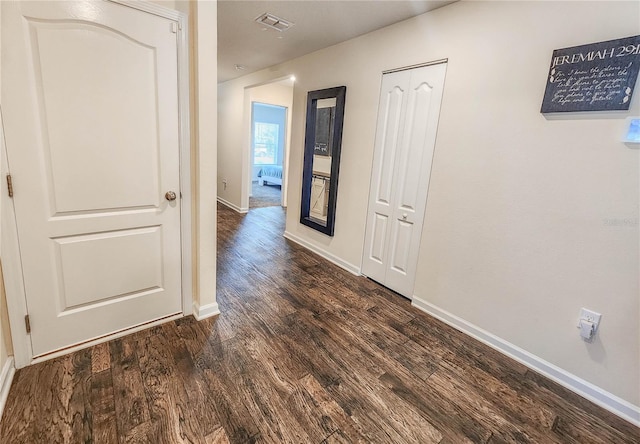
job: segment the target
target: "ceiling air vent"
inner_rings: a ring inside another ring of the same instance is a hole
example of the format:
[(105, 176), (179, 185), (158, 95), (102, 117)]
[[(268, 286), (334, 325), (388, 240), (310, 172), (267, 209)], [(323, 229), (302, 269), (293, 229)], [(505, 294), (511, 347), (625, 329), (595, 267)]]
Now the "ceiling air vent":
[(282, 32), (287, 30), (295, 24), (288, 21), (280, 18), (268, 13), (264, 13), (254, 20), (261, 25), (269, 27), (278, 31)]

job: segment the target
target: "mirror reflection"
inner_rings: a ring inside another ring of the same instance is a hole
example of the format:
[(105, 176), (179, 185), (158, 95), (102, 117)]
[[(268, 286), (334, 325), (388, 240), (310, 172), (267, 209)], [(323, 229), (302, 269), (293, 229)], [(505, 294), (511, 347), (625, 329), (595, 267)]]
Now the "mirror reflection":
[(343, 118), (346, 87), (337, 87), (328, 89), (309, 92), (308, 97), (302, 194), (301, 213), (301, 223), (331, 236), (333, 235), (335, 214)]
[(336, 98), (316, 100), (315, 142), (312, 169), (312, 185), (309, 217), (321, 225), (326, 226), (327, 222), (327, 218), (331, 173), (332, 149), (333, 133), (335, 120)]

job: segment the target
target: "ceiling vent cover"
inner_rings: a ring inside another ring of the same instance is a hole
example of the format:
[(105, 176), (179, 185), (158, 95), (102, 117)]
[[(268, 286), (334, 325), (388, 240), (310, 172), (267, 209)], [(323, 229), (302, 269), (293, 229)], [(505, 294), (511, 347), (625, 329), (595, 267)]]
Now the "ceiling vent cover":
[(264, 13), (255, 19), (256, 22), (262, 25), (269, 27), (278, 31), (282, 32), (287, 30), (295, 24), (293, 23), (275, 16), (269, 13)]

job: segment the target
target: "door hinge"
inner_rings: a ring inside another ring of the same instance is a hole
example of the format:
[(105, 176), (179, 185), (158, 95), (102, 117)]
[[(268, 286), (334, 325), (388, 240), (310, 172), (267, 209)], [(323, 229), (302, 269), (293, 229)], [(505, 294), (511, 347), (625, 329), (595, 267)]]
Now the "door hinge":
[(173, 33), (177, 33), (178, 27), (178, 26), (177, 22), (172, 22), (171, 25), (171, 30)]
[(25, 315), (25, 323), (26, 331), (29, 335), (31, 332), (31, 328), (29, 315)]
[(13, 197), (13, 193), (12, 176), (9, 174), (6, 175), (6, 176), (8, 191), (8, 195), (11, 199)]

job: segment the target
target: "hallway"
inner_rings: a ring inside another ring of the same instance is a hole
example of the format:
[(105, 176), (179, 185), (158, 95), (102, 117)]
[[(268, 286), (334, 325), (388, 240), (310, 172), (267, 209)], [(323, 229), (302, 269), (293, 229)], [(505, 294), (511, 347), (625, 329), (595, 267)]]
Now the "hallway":
[(189, 317), (20, 370), (15, 377), (0, 429), (0, 443), (77, 443), (81, 442), (216, 443), (337, 443), (360, 442), (383, 443), (528, 443), (637, 443), (638, 429), (487, 347), (411, 307), (410, 302), (362, 277), (356, 277), (283, 238), (284, 210), (280, 207), (259, 208), (242, 215), (218, 204), (218, 301), (222, 315), (200, 322)]

